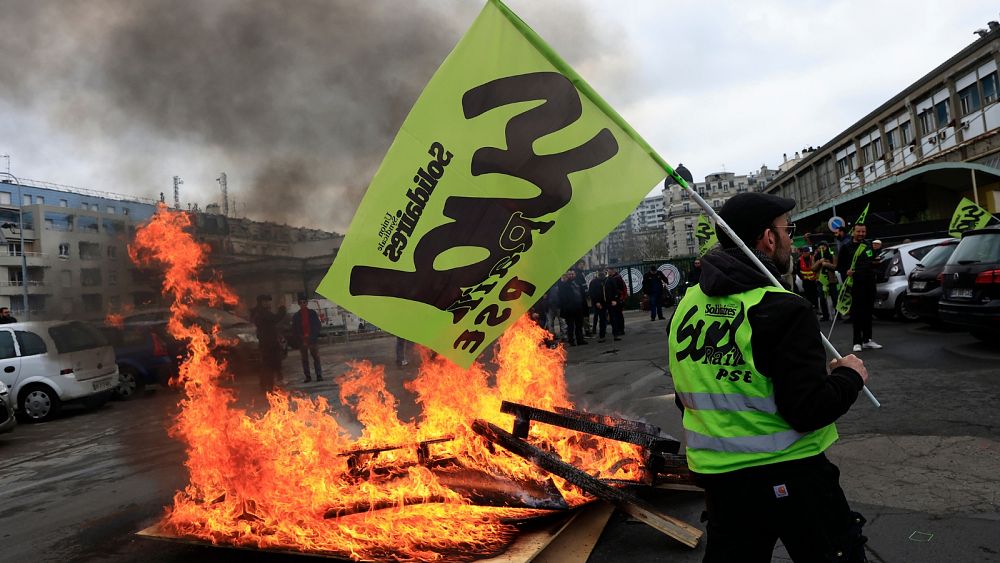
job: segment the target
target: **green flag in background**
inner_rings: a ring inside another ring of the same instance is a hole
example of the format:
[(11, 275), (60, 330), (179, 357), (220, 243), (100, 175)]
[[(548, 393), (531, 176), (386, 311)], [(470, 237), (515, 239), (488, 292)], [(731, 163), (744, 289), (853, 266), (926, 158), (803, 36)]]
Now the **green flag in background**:
[(967, 198), (963, 197), (955, 211), (949, 225), (949, 235), (959, 239), (964, 231), (982, 228), (986, 226), (992, 217), (988, 211)]
[(498, 0), (490, 0), (460, 42), (438, 69), (411, 110), (369, 186), (335, 260), (319, 287), (319, 293), (390, 333), (421, 343), (465, 367), (548, 290), (559, 276), (634, 209), (641, 199), (664, 177), (667, 166), (630, 127), (523, 22)]
[[(838, 312), (843, 315), (847, 315), (850, 311), (852, 304), (852, 297), (853, 277), (847, 277), (841, 285), (835, 307)], [(854, 270), (859, 256), (867, 249), (867, 244), (861, 243), (857, 248), (852, 258), (851, 265), (849, 269)], [(869, 208), (870, 204), (866, 204), (866, 206), (853, 225), (861, 224), (865, 221)]]
[(713, 248), (718, 243), (718, 239), (716, 233), (714, 225), (705, 214), (701, 214), (698, 219), (697, 226), (695, 233), (696, 238), (699, 244), (699, 256), (703, 256)]

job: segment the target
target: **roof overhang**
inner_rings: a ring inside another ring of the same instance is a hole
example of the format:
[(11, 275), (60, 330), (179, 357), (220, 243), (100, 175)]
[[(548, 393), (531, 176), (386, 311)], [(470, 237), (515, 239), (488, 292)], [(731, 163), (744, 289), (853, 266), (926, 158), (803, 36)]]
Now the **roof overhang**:
[(904, 187), (908, 185), (932, 186), (939, 189), (961, 193), (971, 189), (971, 174), (975, 174), (977, 184), (987, 184), (1000, 181), (1000, 170), (989, 165), (965, 162), (950, 162), (924, 165), (882, 179), (852, 190), (816, 206), (804, 209), (793, 214), (791, 218), (793, 221), (809, 217), (818, 213), (855, 200), (890, 187)]

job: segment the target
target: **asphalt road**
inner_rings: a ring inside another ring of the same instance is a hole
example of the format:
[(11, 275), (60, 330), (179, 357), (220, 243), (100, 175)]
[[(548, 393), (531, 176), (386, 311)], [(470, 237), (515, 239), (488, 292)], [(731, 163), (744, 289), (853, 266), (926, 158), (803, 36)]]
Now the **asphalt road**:
[[(870, 387), (884, 405), (877, 410), (861, 399), (838, 425), (842, 439), (828, 453), (841, 468), (844, 487), (851, 504), (868, 518), (869, 557), (874, 562), (1000, 561), (1000, 356), (1000, 349), (982, 344), (964, 333), (939, 330), (923, 325), (876, 321), (874, 336), (886, 348), (862, 353), (871, 374)], [(165, 433), (179, 395), (169, 390), (158, 390), (129, 402), (113, 402), (96, 411), (69, 410), (49, 424), (21, 425), (11, 434), (0, 436), (0, 561), (298, 561), (299, 557), (167, 544), (137, 538), (133, 533), (155, 522), (186, 480), (183, 448)], [(566, 377), (577, 406), (655, 423), (670, 435), (681, 436), (680, 419), (671, 399), (672, 384), (665, 372), (664, 321), (653, 322), (639, 312), (628, 314), (628, 333), (623, 341), (570, 348)], [(690, 550), (621, 513), (614, 514), (589, 561), (701, 561), (703, 549)], [(393, 338), (324, 346), (322, 353), (328, 377), (346, 368), (346, 360), (363, 357), (392, 365)], [(698, 493), (649, 491), (649, 499), (666, 512), (697, 525), (703, 502)], [(403, 418), (416, 412), (401, 383), (415, 373), (413, 367), (400, 368), (388, 367), (390, 389), (400, 397)], [(334, 383), (302, 385), (291, 375), (293, 389), (336, 397)], [(841, 325), (832, 339), (841, 351), (848, 349), (850, 325)], [(298, 374), (297, 357), (289, 357), (285, 373)], [(786, 560), (779, 545), (774, 560)], [(243, 387), (250, 402), (252, 381)]]

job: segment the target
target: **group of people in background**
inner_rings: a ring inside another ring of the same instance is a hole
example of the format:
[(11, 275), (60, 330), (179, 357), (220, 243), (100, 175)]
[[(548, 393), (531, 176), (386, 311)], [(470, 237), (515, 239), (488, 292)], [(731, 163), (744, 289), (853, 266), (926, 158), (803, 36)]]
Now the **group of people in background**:
[(812, 306), (821, 321), (830, 321), (838, 300), (842, 283), (851, 277), (850, 295), (851, 299), (850, 315), (846, 318), (853, 324), (853, 351), (859, 352), (865, 349), (878, 349), (883, 347), (872, 339), (872, 320), (876, 295), (877, 275), (882, 245), (880, 240), (867, 241), (867, 225), (861, 223), (854, 225), (848, 237), (845, 229), (838, 229), (834, 234), (833, 244), (823, 240), (816, 242), (814, 247), (806, 246), (798, 249), (798, 256), (793, 263), (794, 276), (801, 282), (801, 294)]
[[(282, 335), (281, 328), (287, 313), (285, 306), (279, 306), (276, 311), (272, 309), (272, 297), (266, 294), (257, 296), (257, 304), (250, 312), (250, 319), (256, 327), (261, 363), (259, 380), (262, 390), (269, 391), (277, 385), (284, 384), (282, 362), (286, 354), (286, 337)], [(305, 384), (312, 381), (310, 366), (311, 359), (316, 381), (322, 381), (322, 367), (318, 347), (318, 342), (321, 330), (321, 322), (317, 312), (308, 308), (308, 297), (303, 293), (298, 295), (298, 310), (292, 316), (287, 334), (287, 345), (299, 350)]]
[(560, 339), (571, 346), (588, 344), (587, 337), (597, 334), (598, 342), (605, 342), (609, 324), (612, 338), (617, 341), (624, 335), (624, 303), (628, 296), (627, 285), (615, 267), (599, 268), (588, 285), (584, 271), (585, 263), (581, 260), (561, 277), (535, 304), (531, 310), (532, 317), (553, 335), (553, 340), (547, 343), (551, 347), (555, 347)]

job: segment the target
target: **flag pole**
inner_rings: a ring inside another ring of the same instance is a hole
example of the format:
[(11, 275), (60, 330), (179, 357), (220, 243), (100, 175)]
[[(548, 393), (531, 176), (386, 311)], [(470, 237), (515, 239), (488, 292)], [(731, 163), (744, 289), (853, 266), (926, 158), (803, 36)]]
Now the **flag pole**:
[[(660, 162), (670, 177), (684, 189), (688, 190), (697, 203), (716, 224), (717, 228), (721, 228), (737, 246), (769, 280), (774, 286), (784, 288), (781, 284), (759, 259), (720, 216), (714, 210), (671, 166), (660, 160)], [(837, 359), (843, 358), (825, 335), (820, 330), (820, 336), (824, 347), (829, 354)], [(867, 387), (863, 386), (862, 390), (870, 402), (876, 407), (881, 407), (880, 403)]]

